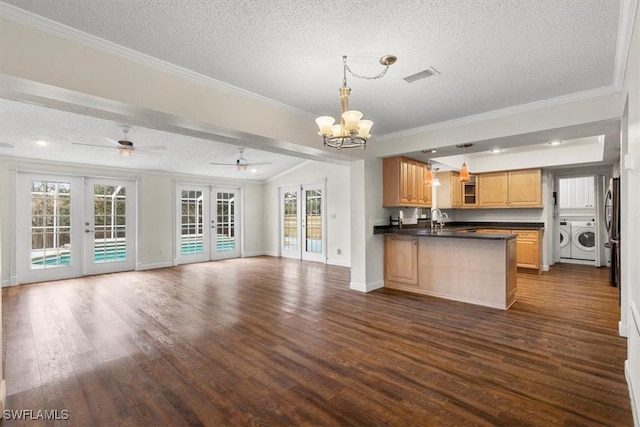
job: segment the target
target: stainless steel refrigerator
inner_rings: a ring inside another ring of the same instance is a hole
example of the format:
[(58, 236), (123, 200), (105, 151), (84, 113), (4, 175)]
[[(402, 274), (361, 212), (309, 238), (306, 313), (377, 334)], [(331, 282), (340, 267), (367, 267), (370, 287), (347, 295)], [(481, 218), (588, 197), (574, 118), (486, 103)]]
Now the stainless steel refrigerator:
[(620, 178), (612, 178), (605, 198), (605, 218), (608, 237), (608, 242), (604, 245), (611, 249), (611, 286), (620, 286), (620, 247), (621, 243), (620, 228)]

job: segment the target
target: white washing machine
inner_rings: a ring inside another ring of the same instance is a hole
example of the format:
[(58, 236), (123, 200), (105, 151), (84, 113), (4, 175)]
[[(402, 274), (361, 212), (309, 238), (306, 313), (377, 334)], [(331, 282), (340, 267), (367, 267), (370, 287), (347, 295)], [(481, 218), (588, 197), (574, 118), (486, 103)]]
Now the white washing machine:
[(595, 221), (573, 221), (571, 224), (571, 258), (575, 259), (584, 260), (595, 261)]
[(572, 223), (569, 221), (561, 220), (559, 224), (560, 236), (560, 258), (568, 259), (571, 258), (571, 235)]

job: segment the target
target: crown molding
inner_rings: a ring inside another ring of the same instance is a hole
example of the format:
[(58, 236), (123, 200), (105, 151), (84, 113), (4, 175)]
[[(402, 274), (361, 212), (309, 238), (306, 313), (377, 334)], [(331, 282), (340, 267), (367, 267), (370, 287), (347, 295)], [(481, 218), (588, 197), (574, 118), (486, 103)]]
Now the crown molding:
[(614, 65), (613, 86), (617, 94), (621, 91), (624, 81), (626, 67), (628, 58), (628, 54), (630, 49), (636, 12), (638, 5), (638, 0), (621, 1), (615, 56)]
[(183, 78), (192, 82), (204, 85), (225, 93), (239, 96), (274, 107), (308, 117), (315, 117), (310, 113), (255, 93), (226, 83), (190, 70), (159, 59), (84, 32), (44, 17), (32, 13), (0, 1), (0, 17), (4, 18), (46, 33), (63, 38), (96, 50), (142, 65)]
[(613, 85), (570, 94), (548, 99), (486, 112), (445, 121), (392, 133), (386, 134), (376, 138), (376, 142), (382, 142), (388, 140), (411, 136), (418, 134), (469, 124), (475, 123), (487, 120), (499, 118), (511, 115), (540, 109), (572, 102), (580, 101), (604, 95), (613, 95), (615, 92)]

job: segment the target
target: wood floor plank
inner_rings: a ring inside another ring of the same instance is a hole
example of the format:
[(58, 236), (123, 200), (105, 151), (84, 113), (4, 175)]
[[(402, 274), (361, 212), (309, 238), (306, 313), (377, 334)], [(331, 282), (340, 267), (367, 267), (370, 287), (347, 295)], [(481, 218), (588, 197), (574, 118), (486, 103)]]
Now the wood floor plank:
[[(383, 288), (366, 294), (349, 290), (350, 272), (348, 268), (269, 257), (257, 257), (187, 265), (158, 270), (118, 273), (3, 289), (3, 347), (7, 395), (6, 409), (69, 409), (70, 419), (55, 425), (290, 425), (551, 426), (578, 425), (633, 426), (628, 390), (625, 379), (626, 340), (618, 336), (618, 289), (608, 286), (608, 269), (560, 263), (541, 275), (519, 270), (517, 301), (509, 310), (503, 311)], [(5, 420), (3, 425), (48, 425), (43, 422)]]

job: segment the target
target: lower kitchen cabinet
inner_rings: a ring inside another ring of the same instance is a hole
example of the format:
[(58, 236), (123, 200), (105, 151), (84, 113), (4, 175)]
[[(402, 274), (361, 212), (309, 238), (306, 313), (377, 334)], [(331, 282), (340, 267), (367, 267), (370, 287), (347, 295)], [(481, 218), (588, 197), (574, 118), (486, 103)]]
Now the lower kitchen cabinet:
[(385, 281), (395, 282), (404, 284), (418, 286), (418, 237), (414, 236), (409, 236), (387, 235), (385, 238), (384, 252), (385, 250), (385, 260), (384, 271)]
[(538, 269), (540, 273), (542, 272), (541, 239), (541, 230), (512, 230), (513, 233), (517, 235), (517, 261), (518, 267)]
[(508, 230), (504, 229), (477, 229), (476, 233), (494, 233), (517, 234), (516, 242), (517, 252), (517, 266), (523, 268), (537, 269), (541, 274), (542, 270), (542, 253), (541, 249), (542, 235), (543, 230), (519, 229)]

